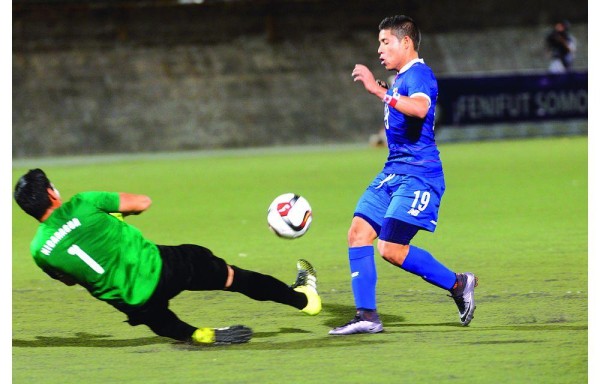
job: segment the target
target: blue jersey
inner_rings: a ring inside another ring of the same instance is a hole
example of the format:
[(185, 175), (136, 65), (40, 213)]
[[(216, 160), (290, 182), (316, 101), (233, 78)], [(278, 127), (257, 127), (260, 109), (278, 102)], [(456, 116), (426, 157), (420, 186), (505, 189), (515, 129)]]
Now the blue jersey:
[(386, 104), (384, 108), (384, 121), (389, 153), (383, 172), (390, 174), (410, 174), (431, 177), (443, 176), (443, 171), (438, 149), (435, 141), (434, 132), (435, 109), (438, 93), (438, 87), (436, 78), (430, 67), (426, 65), (422, 59), (416, 59), (400, 70), (387, 94), (394, 96), (414, 96), (418, 94), (426, 96), (430, 102), (430, 107), (425, 119), (421, 119), (407, 116)]

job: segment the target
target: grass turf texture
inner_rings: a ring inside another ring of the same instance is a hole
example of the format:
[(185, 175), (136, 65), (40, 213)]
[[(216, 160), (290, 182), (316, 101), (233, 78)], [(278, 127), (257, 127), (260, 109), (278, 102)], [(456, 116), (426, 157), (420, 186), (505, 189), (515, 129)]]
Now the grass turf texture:
[[(197, 326), (249, 325), (256, 333), (249, 344), (213, 347), (192, 347), (153, 335), (148, 328), (128, 326), (124, 316), (79, 288), (67, 287), (49, 278), (35, 266), (27, 250), (37, 224), (13, 203), (12, 316), (12, 377), (14, 383), (260, 383), (458, 382), (493, 383), (579, 383), (587, 381), (588, 292), (587, 269), (588, 240), (587, 203), (587, 137), (441, 145), (447, 181), (437, 233), (419, 232), (412, 244), (425, 248), (454, 271), (473, 271), (480, 277), (475, 318), (469, 327), (461, 327), (454, 302), (441, 290), (377, 258), (379, 309), (386, 331), (378, 335), (327, 336), (328, 330), (349, 320), (354, 313), (345, 240), (355, 202), (385, 160), (385, 151), (371, 148), (321, 149), (256, 153), (226, 152), (204, 156), (142, 157), (102, 163), (75, 161), (70, 165), (41, 161), (35, 165), (13, 164), (13, 182), (30, 167), (42, 166), (65, 198), (84, 190), (110, 190), (149, 194), (154, 205), (142, 215), (125, 219), (157, 243), (172, 244), (191, 242), (207, 246), (234, 265), (273, 275), (291, 284), (295, 277), (295, 259), (306, 258), (317, 267), (324, 311), (312, 318), (294, 309), (269, 302), (255, 302), (239, 294), (224, 292), (184, 292), (170, 303), (180, 317)], [(314, 209), (313, 225), (304, 237), (294, 240), (279, 239), (267, 229), (266, 210), (273, 197), (288, 191), (305, 195)]]

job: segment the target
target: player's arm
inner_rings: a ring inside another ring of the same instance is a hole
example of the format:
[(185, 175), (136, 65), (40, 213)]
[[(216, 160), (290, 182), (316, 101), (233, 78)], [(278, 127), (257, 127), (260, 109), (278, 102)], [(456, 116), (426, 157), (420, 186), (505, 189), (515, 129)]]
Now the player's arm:
[(119, 211), (125, 215), (136, 215), (146, 210), (151, 206), (152, 202), (149, 196), (138, 194), (124, 193), (122, 191), (119, 195)]
[(428, 112), (430, 105), (430, 100), (426, 96), (421, 94), (417, 94), (410, 97), (404, 96), (389, 97), (389, 101), (384, 95), (383, 101), (392, 107), (404, 114), (411, 117), (416, 117), (421, 119), (425, 118)]
[(388, 89), (378, 83), (373, 74), (366, 66), (360, 64), (356, 64), (352, 74), (354, 81), (361, 81), (367, 91), (385, 102), (391, 107), (408, 116), (423, 119), (426, 117), (430, 106), (430, 100), (424, 95), (418, 94), (411, 97), (396, 95), (394, 96), (387, 94)]

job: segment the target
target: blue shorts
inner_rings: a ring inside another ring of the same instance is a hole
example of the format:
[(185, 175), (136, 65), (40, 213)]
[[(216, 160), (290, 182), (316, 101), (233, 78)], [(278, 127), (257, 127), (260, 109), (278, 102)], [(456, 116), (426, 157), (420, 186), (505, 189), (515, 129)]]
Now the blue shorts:
[[(354, 215), (364, 218), (375, 230), (378, 236), (382, 233), (382, 227), (385, 219), (391, 218), (431, 232), (435, 231), (437, 225), (438, 215), (441, 199), (445, 190), (445, 182), (443, 176), (431, 178), (413, 175), (400, 175), (380, 173), (367, 188), (357, 203)], [(394, 241), (394, 239), (381, 239), (385, 240)]]

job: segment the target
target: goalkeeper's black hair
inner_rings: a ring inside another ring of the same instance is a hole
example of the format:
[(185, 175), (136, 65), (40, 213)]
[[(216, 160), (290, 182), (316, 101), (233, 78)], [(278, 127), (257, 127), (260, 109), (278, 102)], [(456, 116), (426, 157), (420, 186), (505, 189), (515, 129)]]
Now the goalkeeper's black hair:
[(399, 39), (401, 39), (405, 36), (407, 36), (413, 41), (414, 49), (418, 52), (421, 40), (421, 33), (415, 21), (410, 17), (403, 15), (396, 15), (384, 18), (379, 25), (379, 30), (391, 30), (394, 35)]
[(51, 183), (42, 169), (37, 168), (30, 170), (18, 180), (15, 186), (14, 195), (15, 200), (21, 209), (39, 221), (43, 215), (52, 204), (47, 190), (53, 188)]

